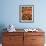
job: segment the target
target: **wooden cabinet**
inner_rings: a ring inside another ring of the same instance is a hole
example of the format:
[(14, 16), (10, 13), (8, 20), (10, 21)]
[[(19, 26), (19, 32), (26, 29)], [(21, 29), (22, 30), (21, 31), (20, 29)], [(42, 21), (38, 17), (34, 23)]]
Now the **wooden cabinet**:
[(24, 46), (44, 46), (44, 33), (42, 32), (28, 32), (24, 33)]
[(23, 46), (23, 33), (21, 32), (4, 32), (3, 35), (4, 35), (3, 38), (3, 46)]
[(3, 35), (3, 40), (2, 45), (5, 46), (44, 46), (44, 35), (45, 37), (44, 32), (4, 32)]

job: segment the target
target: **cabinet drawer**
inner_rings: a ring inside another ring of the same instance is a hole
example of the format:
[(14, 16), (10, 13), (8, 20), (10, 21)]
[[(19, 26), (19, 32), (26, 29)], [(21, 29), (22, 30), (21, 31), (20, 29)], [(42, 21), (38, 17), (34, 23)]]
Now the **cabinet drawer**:
[(30, 35), (35, 36), (44, 36), (44, 32), (26, 32), (25, 31), (24, 36), (32, 36)]
[(32, 36), (32, 43), (35, 44), (43, 44), (44, 42), (44, 36)]
[(32, 46), (44, 46), (44, 44), (32, 44)]
[(24, 41), (29, 42), (30, 41), (31, 42), (32, 41), (32, 37), (26, 37), (25, 36)]
[(24, 46), (31, 46), (32, 42), (32, 39), (31, 41), (32, 37), (28, 36), (24, 36)]
[(23, 32), (4, 32), (3, 35), (6, 36), (23, 36)]
[(15, 44), (4, 44), (1, 46), (23, 46), (23, 44), (18, 43), (20, 44), (13, 43)]
[(23, 41), (23, 36), (4, 36), (3, 39), (3, 43), (11, 43), (18, 42), (19, 40), (19, 42)]

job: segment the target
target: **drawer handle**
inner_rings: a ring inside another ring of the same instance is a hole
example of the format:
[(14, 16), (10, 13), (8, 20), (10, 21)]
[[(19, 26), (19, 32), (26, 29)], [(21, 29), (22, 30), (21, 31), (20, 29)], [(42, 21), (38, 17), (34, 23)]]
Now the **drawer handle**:
[(13, 40), (11, 38), (8, 39)]
[(11, 40), (13, 40), (13, 38), (8, 38)]
[(35, 40), (37, 39), (33, 39), (31, 40)]

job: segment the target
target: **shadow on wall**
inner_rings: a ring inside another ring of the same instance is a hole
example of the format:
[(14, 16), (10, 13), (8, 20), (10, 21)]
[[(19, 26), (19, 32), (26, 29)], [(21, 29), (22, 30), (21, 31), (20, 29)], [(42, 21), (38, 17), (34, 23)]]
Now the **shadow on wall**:
[(2, 43), (2, 36), (4, 35), (1, 33), (6, 31), (6, 29), (4, 31), (4, 28), (6, 28), (5, 25), (4, 24), (0, 24), (0, 43)]

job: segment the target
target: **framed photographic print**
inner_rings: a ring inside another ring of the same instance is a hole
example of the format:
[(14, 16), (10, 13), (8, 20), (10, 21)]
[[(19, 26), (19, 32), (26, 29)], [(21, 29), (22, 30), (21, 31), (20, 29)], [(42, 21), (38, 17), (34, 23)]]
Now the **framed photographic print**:
[(34, 5), (20, 5), (19, 8), (19, 18), (20, 22), (22, 22), (29, 23), (34, 21)]

